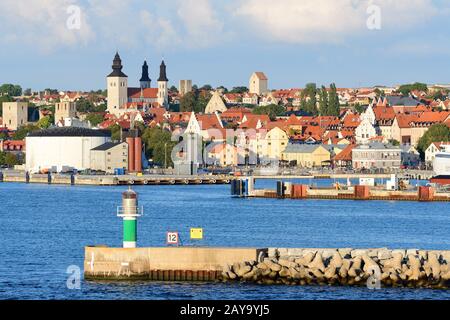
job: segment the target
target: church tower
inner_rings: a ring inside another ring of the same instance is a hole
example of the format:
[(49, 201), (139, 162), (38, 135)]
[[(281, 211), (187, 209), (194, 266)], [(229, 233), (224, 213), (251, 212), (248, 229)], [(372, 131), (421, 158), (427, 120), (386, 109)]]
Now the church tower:
[(140, 85), (141, 89), (151, 88), (151, 80), (149, 77), (149, 69), (148, 65), (146, 61), (144, 61), (144, 65), (142, 67), (142, 76), (140, 80)]
[(113, 61), (112, 69), (113, 69), (112, 73), (108, 75), (107, 80), (107, 111), (112, 114), (119, 115), (119, 108), (124, 104), (128, 102), (128, 79), (127, 75), (122, 72), (122, 67), (123, 69), (121, 58), (117, 52)]
[(168, 81), (166, 73), (166, 66), (164, 60), (163, 60), (160, 67), (160, 75), (158, 79), (158, 97), (157, 102), (162, 106), (166, 108), (168, 108)]

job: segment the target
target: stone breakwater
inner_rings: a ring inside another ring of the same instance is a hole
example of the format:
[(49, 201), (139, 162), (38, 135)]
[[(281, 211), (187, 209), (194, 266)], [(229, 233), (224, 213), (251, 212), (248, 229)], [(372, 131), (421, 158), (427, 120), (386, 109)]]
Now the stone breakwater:
[(379, 287), (420, 287), (448, 289), (450, 285), (450, 251), (402, 250), (391, 250), (384, 248), (380, 249), (269, 249), (269, 256), (259, 262), (255, 260), (232, 264), (225, 267), (220, 280), (225, 282), (232, 281), (248, 282), (271, 285), (275, 284), (294, 285), (347, 285)]

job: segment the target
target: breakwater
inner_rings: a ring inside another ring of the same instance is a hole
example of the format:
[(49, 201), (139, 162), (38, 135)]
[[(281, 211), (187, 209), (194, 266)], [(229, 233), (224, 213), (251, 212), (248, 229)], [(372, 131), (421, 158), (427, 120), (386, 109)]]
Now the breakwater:
[(270, 285), (276, 284), (293, 285), (336, 285), (384, 287), (405, 287), (450, 288), (450, 251), (402, 250), (391, 250), (384, 248), (362, 250), (356, 249), (271, 249), (272, 253), (261, 262), (255, 261), (249, 261), (228, 265), (222, 274), (222, 281), (239, 281)]
[(142, 248), (132, 249), (93, 247), (86, 247), (85, 252), (85, 278), (93, 280), (136, 280), (159, 281), (198, 281), (245, 282), (266, 285), (322, 285), (361, 286), (370, 285), (384, 287), (413, 287), (446, 289), (450, 287), (450, 251), (404, 250), (391, 250), (386, 248), (374, 249), (292, 249), (273, 248), (269, 249), (209, 248)]

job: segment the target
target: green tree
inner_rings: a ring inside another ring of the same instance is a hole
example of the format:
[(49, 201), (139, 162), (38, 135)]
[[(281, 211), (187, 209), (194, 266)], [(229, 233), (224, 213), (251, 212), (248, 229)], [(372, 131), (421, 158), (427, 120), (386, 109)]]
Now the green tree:
[(247, 92), (250, 90), (247, 87), (243, 86), (239, 86), (237, 87), (233, 87), (232, 90), (228, 91), (231, 93), (242, 94)]
[(18, 128), (18, 129), (14, 134), (12, 138), (14, 140), (22, 140), (30, 133), (35, 131), (39, 131), (40, 129), (39, 127), (33, 124), (29, 124)]
[(206, 84), (199, 89), (199, 90), (206, 91), (211, 91), (213, 89), (211, 85), (207, 84)]
[(194, 111), (196, 100), (195, 93), (191, 92), (189, 92), (183, 96), (180, 100), (180, 111), (183, 112), (189, 112)]
[(328, 99), (329, 103), (328, 110), (328, 114), (326, 115), (333, 116), (339, 116), (340, 112), (340, 108), (339, 97), (337, 93), (337, 89), (335, 84), (333, 82), (330, 86), (329, 97)]
[(209, 92), (203, 91), (197, 91), (193, 92), (190, 92), (186, 94), (181, 98), (180, 103), (180, 111), (183, 112), (204, 112), (205, 109), (207, 105), (211, 98), (211, 94)]
[(388, 141), (390, 142), (389, 143), (393, 145), (394, 146), (400, 146), (400, 142), (398, 140), (392, 139)]
[(359, 113), (360, 114), (362, 114), (366, 109), (367, 108), (359, 103), (356, 103), (354, 106), (355, 111)]
[(11, 97), (20, 96), (22, 95), (22, 89), (20, 85), (8, 84), (4, 84), (0, 86), (0, 94), (5, 94), (11, 96)]
[(50, 127), (52, 123), (50, 116), (46, 116), (42, 118), (37, 122), (37, 126), (41, 129), (46, 129)]
[(421, 153), (422, 158), (424, 157), (426, 149), (434, 142), (446, 141), (450, 141), (450, 129), (447, 125), (443, 124), (436, 124), (432, 126), (429, 129), (419, 140), (417, 148), (420, 153)]
[(305, 88), (302, 92), (301, 97), (301, 104), (300, 109), (307, 113), (311, 115), (316, 115), (318, 114), (317, 103), (317, 87), (315, 83), (308, 83)]
[(6, 140), (8, 137), (7, 133), (2, 131), (0, 131), (0, 141), (2, 140)]
[(173, 149), (177, 143), (171, 140), (171, 133), (168, 131), (157, 127), (155, 128), (146, 128), (142, 136), (143, 141), (146, 147), (146, 155), (149, 159), (153, 159), (153, 162), (161, 166), (167, 164), (168, 167), (173, 166), (173, 162), (171, 158), (171, 154)]
[(416, 90), (421, 91), (428, 92), (428, 88), (427, 84), (416, 82), (417, 83), (401, 85), (397, 91), (406, 96), (410, 94), (411, 91), (415, 91)]
[(217, 86), (217, 90), (222, 90), (224, 94), (225, 93), (228, 93), (229, 92), (227, 88), (223, 86), (219, 86), (218, 88)]
[(108, 128), (111, 132), (111, 139), (114, 141), (120, 141), (121, 137), (121, 132), (122, 128), (117, 124), (116, 124), (114, 125), (113, 125)]
[(83, 98), (79, 98), (76, 103), (76, 107), (78, 112), (87, 113), (96, 111), (93, 103), (87, 99)]
[(4, 160), (6, 165), (10, 167), (14, 167), (14, 166), (19, 164), (19, 162), (17, 156), (15, 154), (8, 152), (5, 156), (5, 160)]
[(92, 126), (96, 126), (104, 121), (104, 118), (102, 114), (98, 113), (90, 113), (86, 115), (86, 120), (90, 122)]
[(318, 92), (319, 94), (319, 110), (321, 115), (328, 115), (329, 111), (329, 103), (328, 92), (324, 85)]

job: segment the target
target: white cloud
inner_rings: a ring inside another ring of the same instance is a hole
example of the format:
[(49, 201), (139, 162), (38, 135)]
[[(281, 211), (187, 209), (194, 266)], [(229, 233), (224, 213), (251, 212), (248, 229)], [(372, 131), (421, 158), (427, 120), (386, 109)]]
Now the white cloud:
[(77, 4), (76, 0), (29, 0), (25, 1), (17, 0), (2, 0), (1, 6), (0, 17), (2, 21), (0, 28), (0, 32), (7, 35), (3, 38), (5, 42), (18, 42), (36, 47), (45, 52), (51, 51), (57, 46), (63, 45), (67, 46), (84, 45), (94, 38), (94, 34), (88, 22), (88, 18), (82, 8), (82, 13), (80, 18), (81, 22), (80, 28), (71, 30), (67, 27), (66, 23), (70, 15), (67, 10), (70, 5)]
[(209, 0), (180, 0), (178, 3), (178, 15), (184, 26), (184, 31), (186, 32), (188, 41), (190, 41), (190, 46), (208, 46), (216, 43), (220, 41), (221, 36), (223, 29), (223, 22), (219, 20)]
[(144, 36), (146, 43), (151, 43), (155, 47), (160, 50), (162, 50), (171, 46), (177, 46), (181, 44), (181, 40), (170, 19), (163, 17), (158, 17), (146, 10), (140, 11), (140, 21), (143, 25), (145, 29)]
[(348, 36), (358, 35), (368, 31), (366, 22), (368, 18), (367, 9), (370, 4), (378, 5), (381, 9), (381, 17), (382, 21), (381, 32), (402, 29), (416, 26), (423, 23), (429, 18), (436, 15), (438, 11), (431, 0), (380, 0), (376, 1), (362, 0), (281, 0), (240, 0), (234, 14), (241, 19), (246, 19), (252, 28), (259, 33), (262, 37), (285, 42), (297, 43), (336, 42), (344, 40)]

